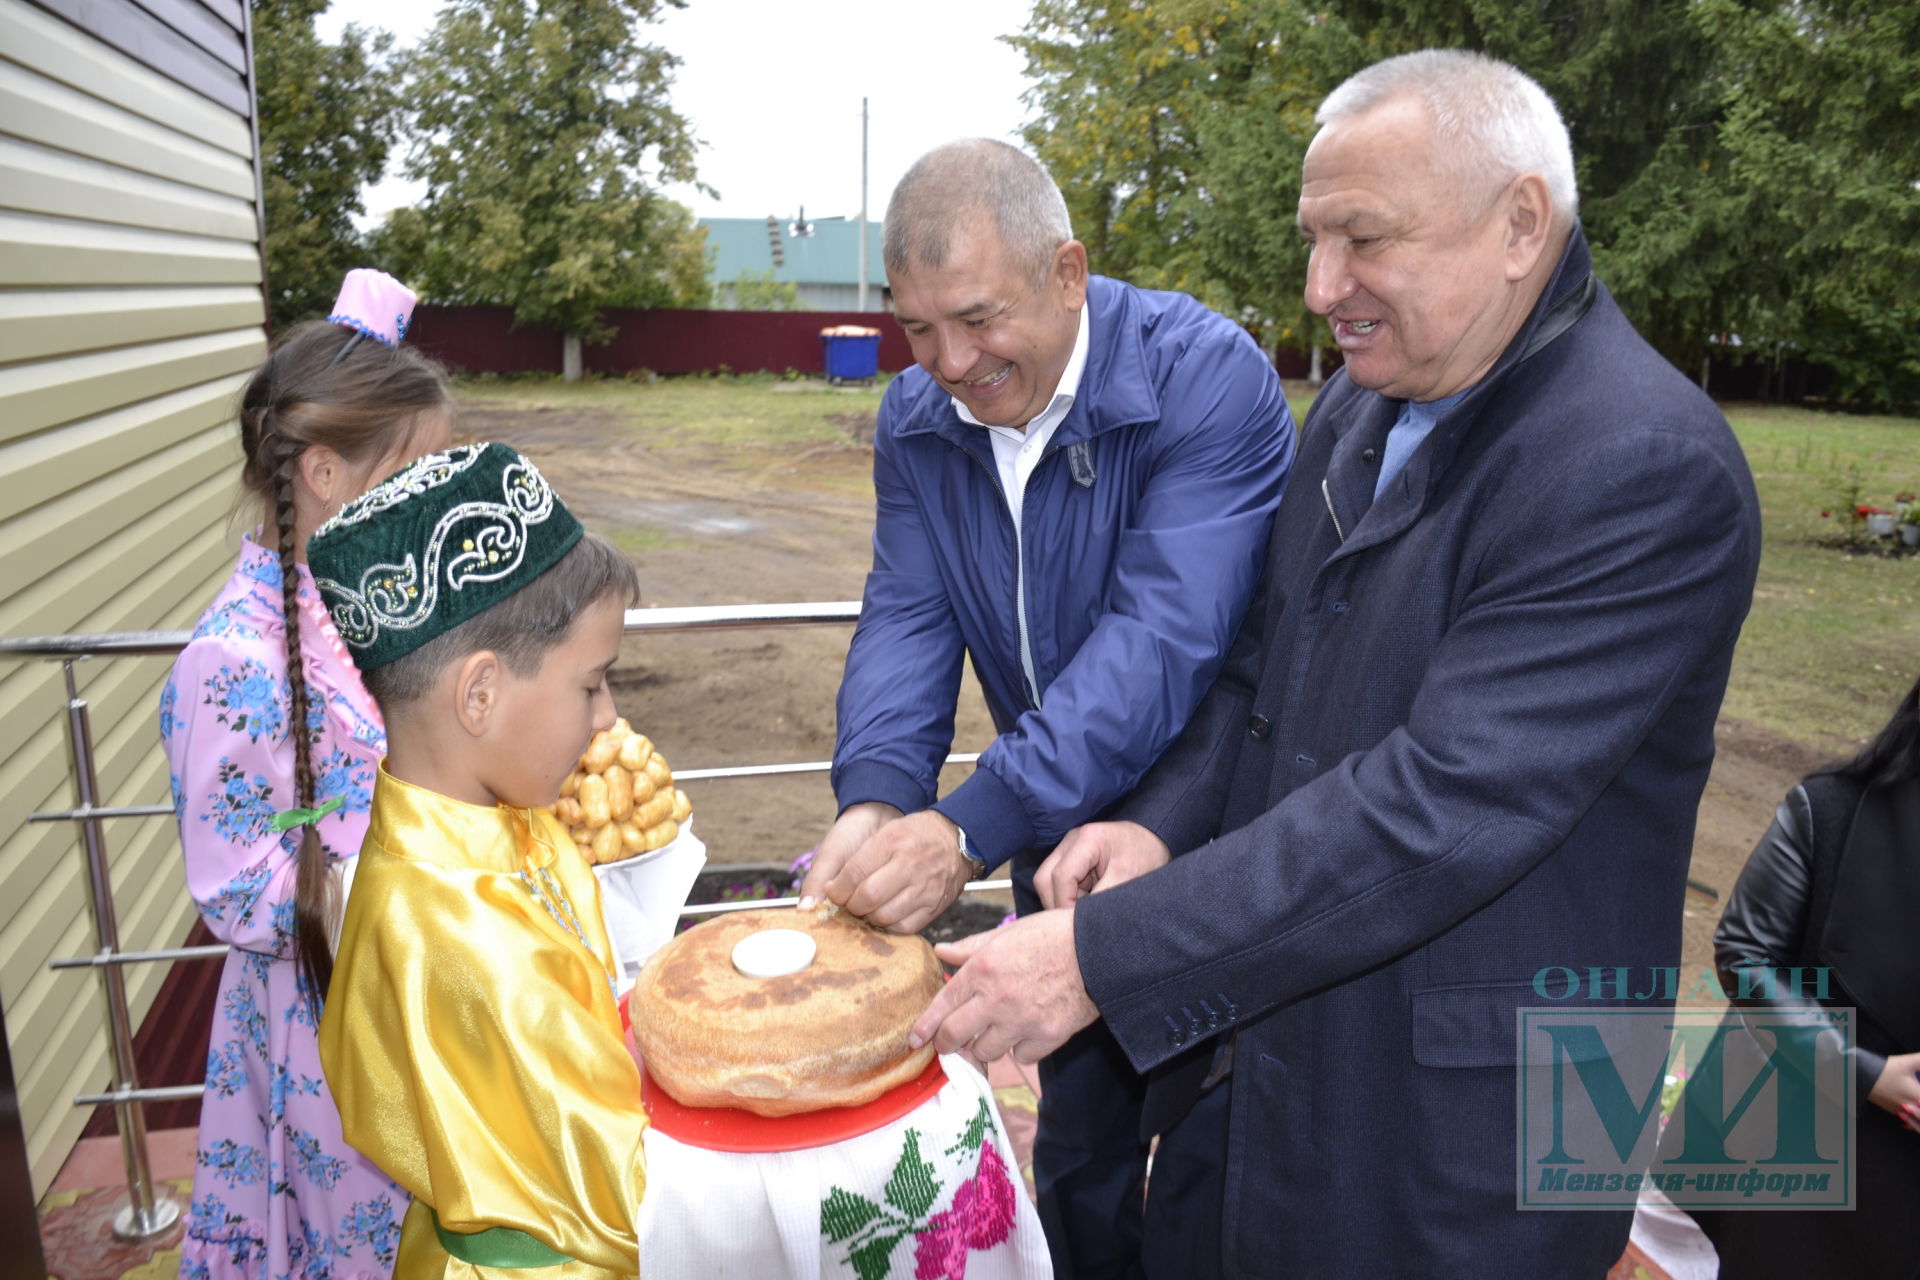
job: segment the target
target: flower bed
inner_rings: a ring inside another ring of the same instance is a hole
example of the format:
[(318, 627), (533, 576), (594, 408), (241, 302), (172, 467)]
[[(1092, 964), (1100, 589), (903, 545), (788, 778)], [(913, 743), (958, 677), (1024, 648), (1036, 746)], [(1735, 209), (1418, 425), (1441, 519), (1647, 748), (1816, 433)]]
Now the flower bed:
[(1851, 553), (1898, 557), (1920, 553), (1920, 501), (1912, 491), (1904, 491), (1895, 495), (1891, 506), (1879, 506), (1863, 501), (1864, 488), (1856, 467), (1838, 485), (1835, 502), (1820, 511), (1821, 518), (1835, 520), (1839, 536), (1822, 541)]

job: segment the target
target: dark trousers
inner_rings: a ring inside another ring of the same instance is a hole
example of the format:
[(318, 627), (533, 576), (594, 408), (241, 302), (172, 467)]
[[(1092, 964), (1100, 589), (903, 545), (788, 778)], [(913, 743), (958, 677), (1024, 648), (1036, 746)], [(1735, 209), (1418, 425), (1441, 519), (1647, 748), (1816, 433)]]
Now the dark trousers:
[[(1146, 1079), (1135, 1071), (1105, 1025), (1098, 1022), (1078, 1034), (1039, 1064), (1040, 1097), (1033, 1163), (1037, 1205), (1058, 1280), (1092, 1280), (1140, 1276), (1148, 1147), (1138, 1132)], [(1022, 917), (1041, 908), (1031, 883), (1038, 858), (1017, 858), (1012, 872), (1016, 910)]]
[(1142, 1261), (1147, 1280), (1195, 1280), (1223, 1275), (1223, 1201), (1231, 1084), (1225, 1079), (1198, 1097), (1184, 1116), (1159, 1135), (1148, 1188)]

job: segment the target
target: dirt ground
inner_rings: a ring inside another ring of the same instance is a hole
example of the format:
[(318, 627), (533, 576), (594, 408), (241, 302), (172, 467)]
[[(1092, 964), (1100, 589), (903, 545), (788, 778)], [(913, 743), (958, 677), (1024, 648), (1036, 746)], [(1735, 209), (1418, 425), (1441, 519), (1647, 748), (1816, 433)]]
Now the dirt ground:
[[(872, 524), (870, 422), (863, 414), (826, 414), (847, 438), (837, 443), (730, 451), (642, 438), (614, 414), (571, 410), (536, 411), (481, 402), (462, 407), (463, 435), (508, 440), (532, 455), (590, 528), (624, 541), (641, 567), (646, 606), (858, 600), (869, 561)], [(617, 706), (680, 768), (829, 760), (834, 736), (834, 700), (851, 626), (824, 625), (659, 635), (629, 641), (612, 679)], [(1826, 758), (1819, 750), (1725, 718), (1718, 727), (1718, 753), (1699, 814), (1686, 913), (1683, 989), (1711, 962), (1711, 938), (1724, 898), (1786, 789)], [(787, 861), (815, 843), (835, 815), (826, 775), (822, 772), (740, 780), (708, 780), (688, 784), (696, 828), (715, 862)], [(991, 740), (991, 723), (969, 676), (956, 731), (956, 751), (978, 751)], [(943, 789), (963, 778), (965, 766), (949, 766)]]

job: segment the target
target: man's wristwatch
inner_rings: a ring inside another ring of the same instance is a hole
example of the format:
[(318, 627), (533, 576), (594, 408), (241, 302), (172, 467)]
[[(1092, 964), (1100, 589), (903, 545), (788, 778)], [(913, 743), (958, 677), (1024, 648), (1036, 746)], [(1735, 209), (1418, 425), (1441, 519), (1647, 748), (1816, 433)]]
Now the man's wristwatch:
[(969, 881), (984, 880), (988, 874), (988, 867), (984, 860), (971, 850), (964, 829), (955, 824), (958, 841), (958, 850), (961, 856), (969, 865), (971, 870)]

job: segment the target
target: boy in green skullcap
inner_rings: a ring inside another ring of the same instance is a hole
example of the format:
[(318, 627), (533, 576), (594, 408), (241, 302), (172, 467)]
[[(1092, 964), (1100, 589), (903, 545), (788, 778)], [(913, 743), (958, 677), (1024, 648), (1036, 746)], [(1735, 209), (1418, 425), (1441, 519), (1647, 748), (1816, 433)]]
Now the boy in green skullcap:
[(387, 723), (388, 743), (320, 1027), (321, 1057), (347, 1140), (413, 1194), (394, 1274), (401, 1280), (537, 1266), (557, 1280), (635, 1275), (638, 1266), (635, 1222), (646, 1184), (640, 1080), (623, 1041), (612, 976), (616, 971), (592, 872), (546, 807), (594, 733), (615, 720), (605, 676), (618, 657), (624, 611), (638, 596), (634, 566), (607, 541), (586, 533), (532, 465), (508, 447), (487, 443), (427, 456), (351, 503), (314, 535), (307, 551), (315, 580)]
[(1012, 1148), (993, 1112), (991, 1085), (956, 1056), (944, 1059), (937, 1093), (903, 1085), (908, 1111), (867, 1118), (868, 1128), (741, 1148), (682, 1141), (650, 1127), (614, 1000), (615, 957), (604, 928), (595, 877), (565, 829), (546, 811), (592, 735), (614, 721), (605, 677), (618, 656), (624, 610), (637, 596), (634, 568), (606, 541), (584, 533), (529, 462), (508, 448), (484, 444), (427, 456), (348, 506), (308, 542), (309, 565), (385, 719), (388, 739), (320, 1027), (320, 1055), (347, 1140), (414, 1196), (402, 1227), (394, 1280), (609, 1280), (638, 1274), (644, 1249), (649, 1278), (968, 1274), (978, 1280), (1038, 1280), (1050, 1274), (1041, 1224), (1014, 1184)]

